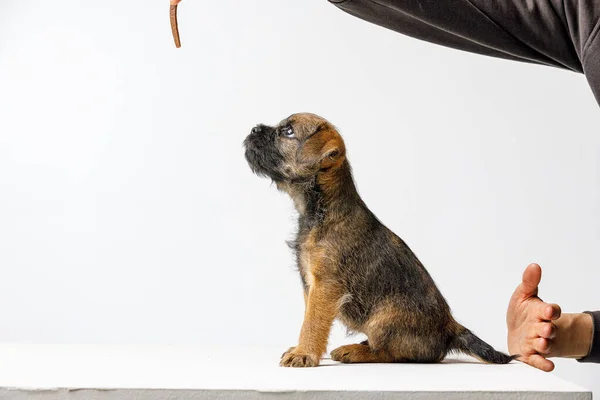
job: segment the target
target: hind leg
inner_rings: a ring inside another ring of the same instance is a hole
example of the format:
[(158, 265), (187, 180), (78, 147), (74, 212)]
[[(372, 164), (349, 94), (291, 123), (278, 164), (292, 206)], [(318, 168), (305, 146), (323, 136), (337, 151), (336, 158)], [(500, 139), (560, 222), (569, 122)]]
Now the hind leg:
[(409, 362), (432, 363), (440, 362), (446, 355), (446, 349), (447, 335), (442, 326), (433, 318), (421, 315), (408, 314), (393, 306), (383, 307), (370, 318), (365, 327), (365, 332), (368, 337), (368, 344), (372, 352), (386, 355), (389, 360), (384, 362)]
[(344, 363), (386, 363), (393, 362), (393, 358), (384, 350), (372, 350), (368, 344), (363, 344), (364, 342), (360, 344), (345, 345), (337, 348), (330, 353), (332, 360)]

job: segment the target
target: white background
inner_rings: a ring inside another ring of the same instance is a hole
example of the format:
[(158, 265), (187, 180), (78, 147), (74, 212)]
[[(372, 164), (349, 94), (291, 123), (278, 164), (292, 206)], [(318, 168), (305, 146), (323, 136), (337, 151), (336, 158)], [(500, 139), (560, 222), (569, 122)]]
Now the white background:
[[(409, 244), (425, 264), (453, 308), (456, 318), (498, 349), (506, 350), (505, 306), (527, 263), (536, 261), (545, 269), (540, 294), (544, 300), (558, 302), (567, 313), (600, 308), (597, 284), (600, 274), (600, 142), (598, 107), (583, 76), (561, 70), (482, 57), (427, 44), (355, 19), (324, 1), (185, 1), (179, 6), (183, 47), (177, 51), (172, 42), (166, 1), (62, 1), (2, 0), (0, 4), (0, 341), (59, 343), (151, 343), (277, 344), (283, 349), (295, 344), (304, 311), (300, 285), (286, 241), (295, 230), (292, 203), (265, 180), (252, 175), (243, 157), (242, 140), (256, 122), (275, 123), (293, 112), (308, 111), (324, 115), (343, 132), (361, 195), (377, 216)], [(600, 392), (599, 366), (560, 360), (555, 374)], [(332, 346), (351, 341), (338, 326), (331, 337)]]

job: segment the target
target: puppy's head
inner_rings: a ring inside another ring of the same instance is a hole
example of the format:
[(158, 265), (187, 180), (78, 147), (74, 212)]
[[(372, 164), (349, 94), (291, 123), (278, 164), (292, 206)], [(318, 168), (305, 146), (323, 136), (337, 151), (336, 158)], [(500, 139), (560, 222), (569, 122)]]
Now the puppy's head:
[(277, 182), (301, 183), (307, 181), (321, 173), (333, 172), (342, 165), (345, 158), (345, 147), (341, 136), (334, 126), (323, 118), (313, 114), (302, 113), (292, 115), (275, 126), (269, 126), (262, 124), (255, 126), (244, 142), (246, 150), (245, 155), (250, 166), (256, 174), (266, 176)]

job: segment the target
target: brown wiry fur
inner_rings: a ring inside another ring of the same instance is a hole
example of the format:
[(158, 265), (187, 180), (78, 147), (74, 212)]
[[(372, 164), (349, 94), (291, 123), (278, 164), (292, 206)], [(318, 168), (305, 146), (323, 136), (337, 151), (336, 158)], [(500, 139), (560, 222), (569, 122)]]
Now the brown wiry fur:
[(298, 345), (283, 353), (281, 366), (302, 367), (317, 366), (325, 350), (333, 321), (337, 318), (351, 330), (366, 334), (369, 340), (357, 345), (342, 346), (331, 353), (332, 359), (343, 362), (440, 362), (449, 351), (460, 350), (487, 362), (506, 363), (513, 358), (496, 351), (454, 320), (449, 307), (429, 274), (407, 245), (381, 223), (362, 201), (355, 187), (343, 140), (336, 128), (319, 116), (304, 113), (292, 115), (275, 127), (258, 125), (246, 139), (246, 157), (254, 172), (272, 178), (279, 188), (291, 197), (299, 214), (297, 239), (293, 244), (304, 290), (305, 314)]

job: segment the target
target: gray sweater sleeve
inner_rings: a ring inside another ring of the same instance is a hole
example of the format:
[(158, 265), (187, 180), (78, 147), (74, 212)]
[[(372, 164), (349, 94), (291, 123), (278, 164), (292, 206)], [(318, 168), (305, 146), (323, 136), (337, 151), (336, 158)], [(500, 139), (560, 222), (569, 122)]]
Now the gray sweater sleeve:
[(584, 313), (591, 315), (593, 320), (593, 331), (594, 331), (590, 353), (585, 357), (577, 361), (581, 362), (600, 363), (600, 311), (591, 312), (587, 311)]
[(585, 74), (596, 98), (600, 105), (600, 0), (383, 0), (328, 0), (342, 10), (359, 18), (412, 37), (441, 45), (484, 55), (557, 67)]
[(583, 62), (584, 72), (599, 104), (600, 104), (600, 21), (598, 21), (595, 27), (585, 45), (583, 53)]

